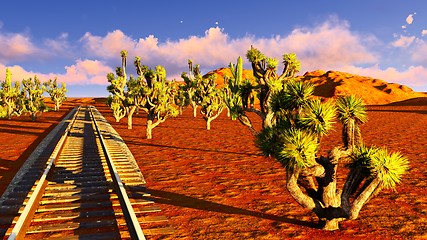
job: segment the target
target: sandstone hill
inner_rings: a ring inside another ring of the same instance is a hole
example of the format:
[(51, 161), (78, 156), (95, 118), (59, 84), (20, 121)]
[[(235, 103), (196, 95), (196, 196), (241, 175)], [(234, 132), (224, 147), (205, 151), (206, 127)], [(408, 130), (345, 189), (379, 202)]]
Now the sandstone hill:
[[(326, 71), (318, 70), (311, 72), (307, 72), (302, 76), (297, 77), (299, 78), (312, 83), (316, 86), (315, 88), (314, 95), (323, 98), (334, 98), (343, 95), (355, 95), (363, 99), (366, 105), (382, 105), (414, 98), (422, 98), (427, 97), (427, 93), (416, 92), (406, 86), (394, 83), (388, 83), (383, 80), (336, 71)], [(216, 73), (217, 75), (217, 82), (219, 86), (224, 86), (224, 75), (232, 76), (229, 68), (221, 68), (210, 72), (204, 76)], [(243, 79), (248, 79), (254, 83), (256, 82), (252, 74), (252, 70), (243, 69)]]
[(318, 70), (319, 71), (309, 72), (300, 77), (302, 80), (312, 82), (316, 87), (314, 93), (314, 95), (326, 98), (331, 98), (343, 95), (355, 95), (362, 98), (367, 105), (386, 104), (413, 98), (423, 97), (427, 97), (427, 93), (416, 92), (406, 86), (394, 83), (388, 83), (383, 80), (336, 71), (330, 71), (326, 72)]

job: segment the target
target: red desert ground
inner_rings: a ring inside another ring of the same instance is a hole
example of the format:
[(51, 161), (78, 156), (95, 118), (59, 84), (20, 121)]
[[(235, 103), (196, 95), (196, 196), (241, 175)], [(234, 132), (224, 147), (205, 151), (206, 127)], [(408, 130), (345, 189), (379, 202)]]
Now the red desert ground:
[[(411, 167), (395, 190), (384, 190), (362, 209), (358, 219), (342, 222), (338, 231), (328, 232), (317, 228), (315, 215), (299, 206), (286, 191), (286, 171), (276, 159), (263, 157), (254, 144), (254, 136), (237, 121), (230, 120), (225, 113), (212, 123), (211, 131), (205, 130), (205, 122), (201, 117), (193, 118), (191, 110), (158, 126), (153, 132), (153, 140), (145, 139), (145, 122), (143, 113), (134, 116), (134, 128), (128, 131), (126, 119), (116, 124), (111, 112), (105, 104), (105, 99), (68, 99), (58, 112), (46, 112), (34, 123), (26, 116), (0, 120), (0, 195), (31, 152), (74, 106), (81, 104), (95, 105), (122, 137), (135, 157), (147, 182), (147, 187), (176, 232), (166, 238), (177, 239), (285, 239), (291, 238), (312, 239), (396, 239), (427, 238), (427, 137), (427, 94), (414, 92), (408, 87), (376, 79), (332, 71), (316, 71), (305, 74), (302, 79), (313, 82), (317, 86), (314, 94), (325, 99), (344, 94), (354, 94), (363, 98), (367, 106), (369, 121), (361, 126), (364, 141), (368, 145), (382, 146), (394, 151), (399, 151), (409, 159)], [(335, 130), (323, 139), (321, 153), (325, 153), (341, 143), (341, 127), (338, 123)], [(348, 170), (343, 166), (339, 166), (338, 183), (342, 184)], [(225, 69), (219, 69), (216, 73), (224, 74)], [(260, 122), (254, 122), (260, 128)]]

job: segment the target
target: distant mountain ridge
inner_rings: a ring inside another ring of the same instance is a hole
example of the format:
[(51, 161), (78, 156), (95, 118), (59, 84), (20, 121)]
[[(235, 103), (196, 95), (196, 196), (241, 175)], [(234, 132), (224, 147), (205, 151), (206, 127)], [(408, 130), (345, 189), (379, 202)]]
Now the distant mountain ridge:
[[(302, 80), (313, 83), (315, 86), (314, 95), (323, 98), (335, 98), (341, 95), (355, 95), (358, 97), (362, 98), (367, 105), (382, 105), (414, 98), (423, 97), (427, 97), (427, 93), (417, 92), (404, 85), (393, 83), (388, 83), (384, 80), (337, 71), (331, 71), (315, 70), (317, 71), (307, 72), (302, 76), (296, 77)], [(224, 75), (231, 76), (231, 71), (227, 68), (220, 68), (207, 73), (205, 76), (215, 73), (217, 74), (217, 83), (220, 87), (224, 85)], [(255, 82), (255, 78), (253, 77), (252, 70), (243, 69), (243, 79), (248, 79), (252, 82)]]

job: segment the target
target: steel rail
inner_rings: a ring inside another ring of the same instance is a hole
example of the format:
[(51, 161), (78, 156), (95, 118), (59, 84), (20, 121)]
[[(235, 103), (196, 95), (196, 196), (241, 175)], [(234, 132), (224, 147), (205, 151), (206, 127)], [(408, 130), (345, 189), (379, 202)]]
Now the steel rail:
[(64, 145), (65, 141), (68, 136), (68, 134), (76, 119), (77, 115), (80, 110), (80, 105), (75, 111), (74, 115), (71, 121), (62, 135), (49, 159), (49, 161), (45, 170), (43, 173), (23, 211), (17, 221), (11, 233), (8, 238), (8, 240), (23, 239), (26, 234), (26, 230), (29, 226), (37, 208), (39, 206), (39, 202), (42, 196), (47, 185), (47, 178), (53, 165), (54, 165), (61, 150)]
[(95, 129), (98, 134), (101, 145), (106, 158), (107, 163), (110, 171), (111, 176), (113, 179), (114, 188), (116, 189), (119, 200), (126, 222), (130, 235), (132, 239), (137, 239), (144, 240), (146, 239), (141, 228), (140, 224), (134, 211), (128, 196), (124, 185), (113, 162), (113, 161), (101, 132), (99, 128), (97, 120), (96, 120), (92, 111), (92, 106), (88, 109), (90, 109), (90, 113)]

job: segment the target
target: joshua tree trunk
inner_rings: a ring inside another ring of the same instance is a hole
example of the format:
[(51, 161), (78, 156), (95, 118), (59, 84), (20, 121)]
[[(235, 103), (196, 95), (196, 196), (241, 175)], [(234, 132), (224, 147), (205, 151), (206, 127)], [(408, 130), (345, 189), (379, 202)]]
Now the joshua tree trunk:
[(60, 107), (61, 106), (63, 102), (61, 101), (55, 101), (55, 109), (53, 110), (58, 111), (59, 111)]
[(263, 121), (263, 126), (264, 128), (271, 127), (273, 123), (274, 113), (269, 110), (262, 119)]
[(209, 130), (211, 129), (211, 123), (212, 119), (210, 118), (209, 117), (206, 121), (206, 129)]
[(136, 109), (136, 106), (131, 106), (133, 107), (129, 107), (128, 110), (128, 122), (127, 120), (128, 125), (128, 129), (132, 129), (132, 118), (134, 113)]
[(9, 120), (11, 120), (13, 112), (13, 109), (12, 104), (7, 104), (7, 111), (8, 111), (7, 115)]
[(31, 113), (31, 118), (33, 122), (36, 121), (37, 118), (36, 113)]
[(150, 111), (147, 115), (147, 120), (146, 135), (147, 139), (152, 139), (152, 130), (155, 126), (153, 124), (154, 117), (154, 113), (153, 113)]
[[(361, 208), (369, 199), (369, 198), (378, 186), (378, 182), (373, 181), (358, 197), (351, 206), (348, 197), (351, 193), (344, 186), (343, 195), (336, 188), (337, 177), (336, 176), (339, 159), (348, 156), (349, 151), (342, 151), (338, 149), (334, 149), (328, 158), (322, 158), (318, 159), (318, 164), (310, 169), (302, 171), (296, 169), (287, 171), (287, 188), (292, 197), (303, 207), (311, 210), (317, 215), (324, 230), (334, 231), (339, 229), (339, 222), (354, 215), (356, 217)], [(316, 177), (318, 184), (317, 190), (311, 185), (307, 190), (307, 194), (302, 191), (297, 180), (301, 177), (309, 178)], [(348, 189), (350, 184), (348, 179), (346, 184)], [(314, 191), (314, 194), (308, 193)], [(347, 202), (344, 200), (347, 196)]]
[(147, 117), (147, 122), (146, 135), (147, 139), (152, 139), (152, 129), (153, 129), (161, 123), (164, 122), (167, 118), (166, 116), (157, 118), (157, 121), (156, 119), (156, 115), (152, 110), (148, 112)]
[[(336, 176), (338, 159), (323, 159), (330, 161), (325, 161), (321, 164), (325, 169), (325, 176), (319, 180), (319, 185), (320, 185), (319, 189), (322, 195), (322, 200), (324, 208), (337, 209), (341, 209), (341, 203), (340, 194), (337, 193), (336, 184), (337, 177)], [(340, 216), (334, 216), (334, 211), (331, 211), (331, 216), (326, 216), (325, 223), (323, 227), (324, 230), (330, 230), (330, 231), (339, 229), (339, 225), (338, 225), (341, 220), (338, 217)]]
[(197, 114), (197, 105), (196, 104), (192, 104), (193, 110), (193, 117), (196, 118)]
[[(206, 129), (209, 130), (211, 129), (211, 122), (214, 120), (222, 113), (223, 109), (224, 108), (220, 108), (215, 115), (211, 116), (205, 116), (204, 118), (206, 121)], [(208, 114), (206, 115), (210, 115), (212, 114)]]
[(153, 127), (152, 120), (147, 120), (147, 124), (146, 135), (147, 139), (152, 139), (152, 131)]

